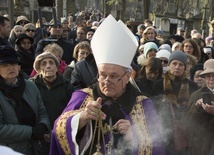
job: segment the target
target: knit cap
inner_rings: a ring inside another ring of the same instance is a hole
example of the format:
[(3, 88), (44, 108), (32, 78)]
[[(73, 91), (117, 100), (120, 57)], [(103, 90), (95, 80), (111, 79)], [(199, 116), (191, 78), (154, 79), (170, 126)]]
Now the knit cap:
[(172, 50), (170, 45), (168, 44), (163, 44), (159, 47), (159, 51), (160, 50), (164, 49), (170, 52), (171, 54), (172, 52)]
[(157, 53), (158, 49), (157, 45), (153, 42), (146, 42), (148, 43), (144, 44), (144, 56), (147, 57), (148, 52), (150, 51), (148, 50), (155, 49)]
[(171, 56), (170, 54), (168, 65), (170, 64), (172, 60), (178, 60), (184, 63), (186, 69), (187, 65), (187, 55), (182, 51), (178, 50), (173, 52), (172, 52)]
[(164, 49), (163, 49), (161, 50), (156, 53), (156, 57), (159, 58), (163, 57), (164, 58), (168, 59), (168, 61), (171, 54), (170, 52)]

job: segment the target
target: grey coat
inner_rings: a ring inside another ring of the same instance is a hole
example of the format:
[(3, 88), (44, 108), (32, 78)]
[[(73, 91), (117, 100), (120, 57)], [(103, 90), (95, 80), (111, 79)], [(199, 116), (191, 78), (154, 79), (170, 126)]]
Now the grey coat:
[[(12, 101), (9, 101), (2, 92), (1, 90), (0, 93), (0, 145), (4, 145), (24, 154), (29, 155), (31, 154), (30, 145), (32, 131), (32, 127), (30, 126), (24, 125), (20, 125), (17, 118)], [(32, 82), (25, 80), (26, 86), (23, 96), (23, 97), (30, 105), (34, 111), (36, 115), (37, 120), (37, 124), (42, 123), (46, 125), (49, 130), (50, 128), (50, 124), (46, 110), (41, 99), (40, 93), (35, 84)]]

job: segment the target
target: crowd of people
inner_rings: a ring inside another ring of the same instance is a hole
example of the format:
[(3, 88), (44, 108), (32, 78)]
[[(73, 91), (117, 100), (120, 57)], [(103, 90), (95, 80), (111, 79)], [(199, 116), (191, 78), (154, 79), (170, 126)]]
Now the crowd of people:
[(195, 29), (191, 30), (191, 36), (186, 36), (184, 28), (178, 27), (176, 33), (166, 37), (163, 31), (154, 26), (152, 21), (147, 19), (137, 27), (136, 34), (130, 26), (114, 19), (111, 15), (101, 19), (101, 13), (95, 10), (89, 14), (83, 11), (74, 16), (70, 16), (48, 22), (43, 18), (35, 24), (24, 16), (17, 17), (14, 27), (10, 28), (10, 19), (0, 15), (0, 144), (2, 149), (6, 146), (22, 154), (29, 155), (74, 155), (85, 154), (146, 155), (214, 155), (214, 41), (210, 35), (202, 39), (200, 32)]

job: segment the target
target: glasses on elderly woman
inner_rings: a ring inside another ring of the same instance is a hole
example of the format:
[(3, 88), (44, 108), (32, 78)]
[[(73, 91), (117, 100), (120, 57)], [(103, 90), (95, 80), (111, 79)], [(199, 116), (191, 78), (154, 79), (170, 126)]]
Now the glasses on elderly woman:
[(207, 73), (209, 74), (205, 74), (205, 78), (211, 79), (212, 77), (214, 80), (214, 73)]
[(109, 76), (111, 77), (102, 76), (102, 75), (98, 77), (98, 82), (100, 82), (105, 83), (103, 82), (107, 81), (112, 84), (115, 84), (119, 82), (126, 74), (127, 72), (128, 74), (128, 71), (124, 73), (120, 78), (117, 76)]

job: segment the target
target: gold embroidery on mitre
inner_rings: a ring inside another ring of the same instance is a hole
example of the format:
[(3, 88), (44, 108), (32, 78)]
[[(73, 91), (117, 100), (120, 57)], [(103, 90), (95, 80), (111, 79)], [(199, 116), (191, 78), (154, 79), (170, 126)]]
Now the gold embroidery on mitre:
[[(88, 102), (89, 101), (93, 100), (93, 99), (88, 91), (87, 93), (89, 93), (89, 95), (86, 96), (82, 104), (80, 109), (76, 110), (69, 111), (65, 112), (62, 114), (60, 116), (57, 120), (56, 127), (56, 136), (60, 146), (61, 146), (62, 149), (65, 154), (66, 155), (72, 155), (71, 152), (69, 145), (69, 144), (66, 132), (66, 123), (69, 117), (74, 115), (84, 110), (85, 107)], [(85, 91), (82, 92), (86, 92), (86, 90), (87, 89), (84, 89)], [(87, 90), (89, 91), (89, 89)]]
[(148, 97), (145, 96), (138, 96), (136, 99), (137, 103), (133, 108), (131, 112), (130, 111), (130, 116), (132, 120), (136, 133), (137, 137), (138, 135), (139, 145), (139, 150), (138, 154), (141, 155), (151, 155), (152, 153), (152, 140), (148, 131), (146, 120), (143, 107), (142, 106), (142, 101)]

